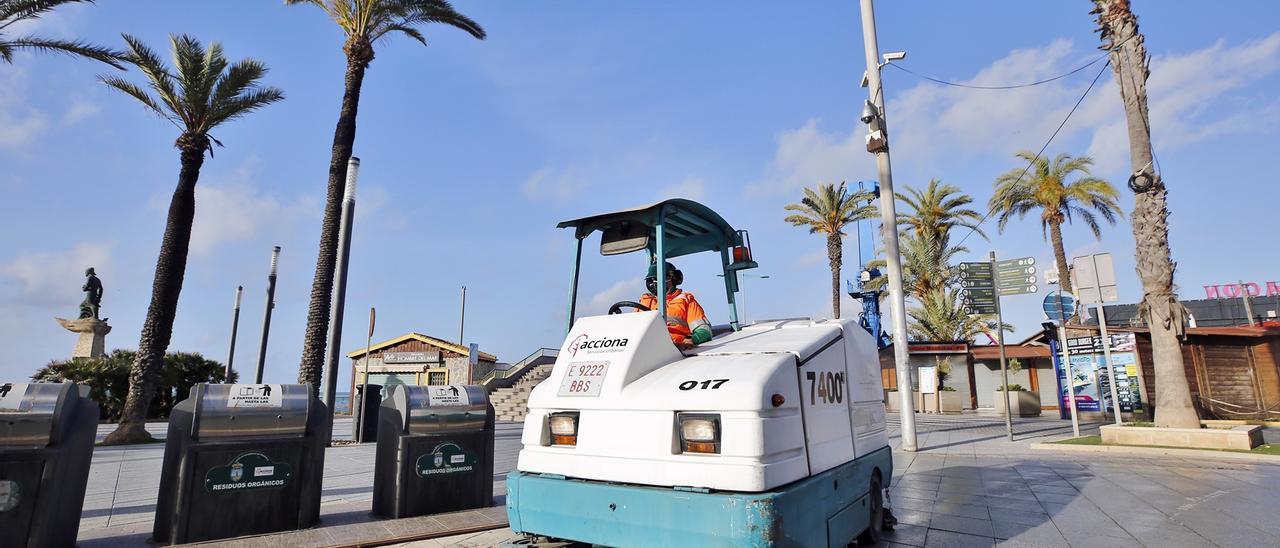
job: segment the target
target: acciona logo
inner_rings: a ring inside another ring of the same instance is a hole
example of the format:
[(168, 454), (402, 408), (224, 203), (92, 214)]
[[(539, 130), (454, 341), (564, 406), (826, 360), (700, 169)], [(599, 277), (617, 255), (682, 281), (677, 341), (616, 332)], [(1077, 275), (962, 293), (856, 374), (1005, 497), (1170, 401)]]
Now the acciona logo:
[(570, 343), (567, 349), (571, 356), (576, 356), (580, 349), (584, 353), (597, 353), (620, 352), (628, 345), (628, 338), (606, 338), (592, 339), (586, 333), (576, 336)]

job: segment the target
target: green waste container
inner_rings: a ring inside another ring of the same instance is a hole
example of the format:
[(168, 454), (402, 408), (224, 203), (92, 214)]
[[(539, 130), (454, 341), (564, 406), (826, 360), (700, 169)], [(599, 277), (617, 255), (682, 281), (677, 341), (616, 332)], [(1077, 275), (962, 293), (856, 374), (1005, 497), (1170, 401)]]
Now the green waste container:
[(0, 383), (0, 547), (73, 546), (76, 541), (95, 440), (99, 410), (95, 402), (88, 398), (88, 387), (69, 383)]
[(459, 384), (438, 386), (394, 385), (380, 407), (374, 479), (373, 515), (385, 518), (400, 518), (492, 506), (493, 502), (494, 411), (484, 386)]

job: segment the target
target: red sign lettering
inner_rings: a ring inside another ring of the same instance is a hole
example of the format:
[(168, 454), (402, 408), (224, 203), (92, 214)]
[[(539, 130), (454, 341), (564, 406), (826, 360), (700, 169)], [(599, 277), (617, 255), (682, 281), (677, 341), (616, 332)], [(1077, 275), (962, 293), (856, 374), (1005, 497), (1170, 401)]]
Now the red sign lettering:
[[(1238, 282), (1229, 284), (1213, 285), (1203, 285), (1207, 299), (1238, 298), (1245, 294), (1251, 297), (1258, 297), (1263, 295), (1261, 284), (1254, 282)], [(1265, 296), (1270, 297), (1280, 295), (1280, 281), (1267, 281)]]

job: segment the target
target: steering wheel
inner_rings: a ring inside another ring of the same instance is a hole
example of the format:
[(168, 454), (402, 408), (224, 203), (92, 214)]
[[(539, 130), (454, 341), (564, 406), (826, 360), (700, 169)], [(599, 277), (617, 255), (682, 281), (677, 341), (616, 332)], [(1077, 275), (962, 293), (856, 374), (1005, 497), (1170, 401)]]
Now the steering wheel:
[(620, 314), (622, 313), (621, 308), (626, 307), (633, 308), (640, 311), (650, 311), (650, 308), (634, 301), (620, 301), (615, 303), (609, 308), (607, 313), (610, 315)]

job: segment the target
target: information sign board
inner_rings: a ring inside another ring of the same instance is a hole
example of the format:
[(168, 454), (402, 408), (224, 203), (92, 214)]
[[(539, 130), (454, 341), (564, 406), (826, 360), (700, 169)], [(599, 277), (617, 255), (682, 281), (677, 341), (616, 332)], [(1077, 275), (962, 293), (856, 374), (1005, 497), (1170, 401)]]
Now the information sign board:
[(936, 366), (920, 366), (918, 370), (920, 389), (922, 394), (931, 394), (937, 392), (937, 381), (938, 379)]

